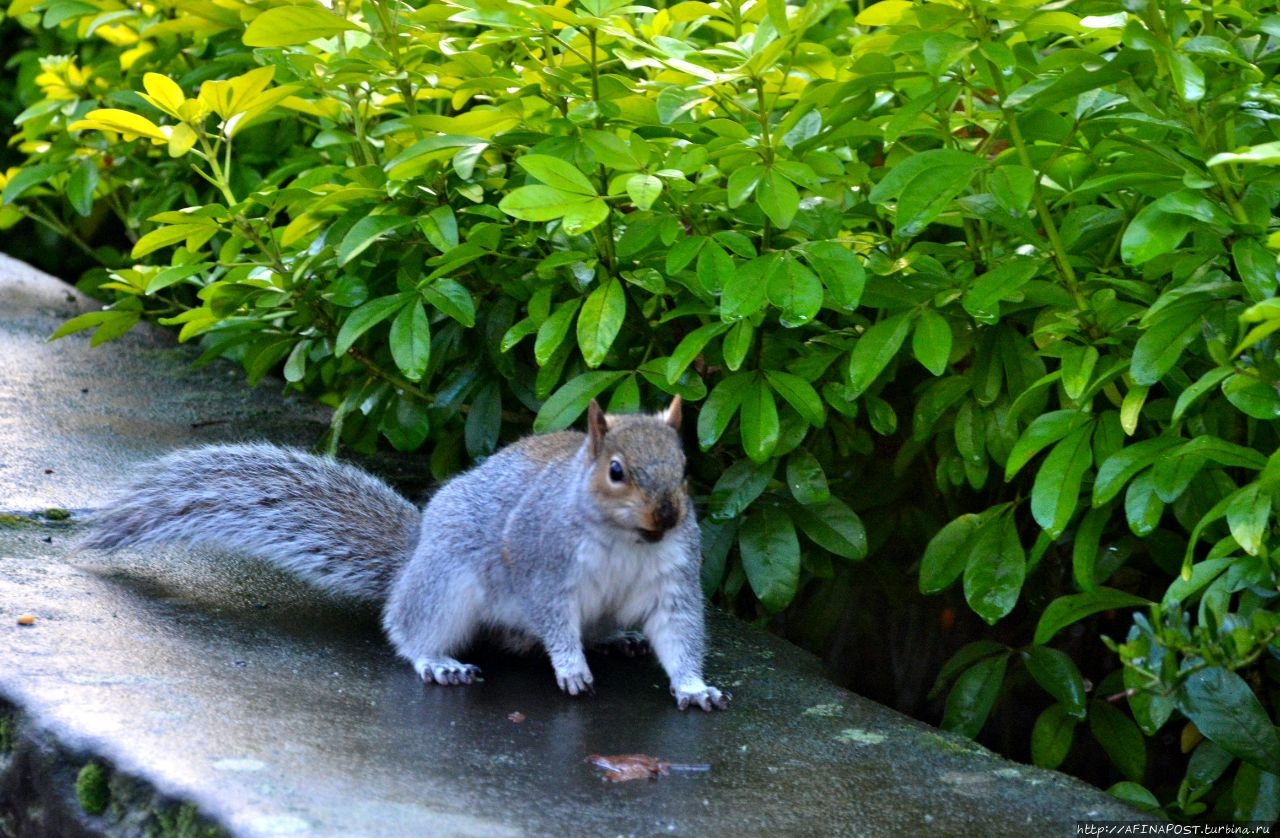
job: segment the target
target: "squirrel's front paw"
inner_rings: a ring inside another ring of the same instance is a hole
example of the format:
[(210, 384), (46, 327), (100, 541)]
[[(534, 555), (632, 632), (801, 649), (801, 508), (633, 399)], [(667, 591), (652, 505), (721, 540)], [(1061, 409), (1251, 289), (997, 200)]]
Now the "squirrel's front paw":
[(480, 669), (476, 666), (462, 663), (452, 658), (428, 658), (415, 661), (414, 667), (425, 683), (435, 683), (441, 685), (458, 685), (471, 684), (480, 677)]
[(677, 702), (678, 709), (685, 710), (691, 706), (697, 706), (707, 712), (726, 709), (732, 697), (730, 693), (721, 691), (715, 687), (707, 685), (698, 680), (692, 680), (677, 686), (672, 686), (671, 691)]
[(572, 696), (583, 694), (594, 694), (593, 677), (585, 665), (578, 669), (570, 670), (563, 670), (557, 669), (556, 674), (557, 683), (561, 690)]

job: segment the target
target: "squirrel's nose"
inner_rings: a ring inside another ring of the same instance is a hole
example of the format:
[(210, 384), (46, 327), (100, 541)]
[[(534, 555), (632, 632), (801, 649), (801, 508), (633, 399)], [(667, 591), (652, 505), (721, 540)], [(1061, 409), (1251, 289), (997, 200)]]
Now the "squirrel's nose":
[(664, 531), (669, 530), (679, 523), (680, 513), (678, 506), (674, 503), (670, 497), (664, 497), (653, 513), (653, 519), (657, 529)]

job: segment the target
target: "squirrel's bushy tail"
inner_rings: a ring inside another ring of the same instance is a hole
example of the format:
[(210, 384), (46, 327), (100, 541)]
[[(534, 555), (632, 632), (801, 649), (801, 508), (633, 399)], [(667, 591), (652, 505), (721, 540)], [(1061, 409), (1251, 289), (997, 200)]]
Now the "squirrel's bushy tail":
[(221, 548), (261, 558), (325, 590), (382, 601), (397, 570), (409, 558), (418, 538), (420, 510), (381, 481), (354, 467), (329, 459), (267, 444), (213, 445), (175, 452), (149, 464), (116, 500), (90, 517), (91, 532), (79, 546), (93, 550), (162, 542)]

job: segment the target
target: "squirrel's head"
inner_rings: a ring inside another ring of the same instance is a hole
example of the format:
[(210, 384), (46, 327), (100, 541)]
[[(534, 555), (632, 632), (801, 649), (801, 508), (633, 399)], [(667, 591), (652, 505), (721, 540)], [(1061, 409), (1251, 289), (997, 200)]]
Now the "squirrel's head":
[(592, 462), (591, 489), (606, 517), (616, 526), (635, 531), (645, 542), (656, 543), (684, 520), (689, 511), (684, 451), (678, 431), (681, 419), (681, 400), (677, 395), (666, 410), (658, 414), (606, 415), (596, 401), (591, 402), (588, 413), (588, 453)]

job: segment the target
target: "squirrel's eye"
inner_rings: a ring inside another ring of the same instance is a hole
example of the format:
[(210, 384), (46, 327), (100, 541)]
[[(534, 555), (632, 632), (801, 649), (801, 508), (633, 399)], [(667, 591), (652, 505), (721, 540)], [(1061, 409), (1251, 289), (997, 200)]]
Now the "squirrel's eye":
[(620, 461), (615, 459), (610, 462), (608, 474), (610, 480), (614, 483), (620, 483), (624, 482), (626, 476), (624, 467)]

